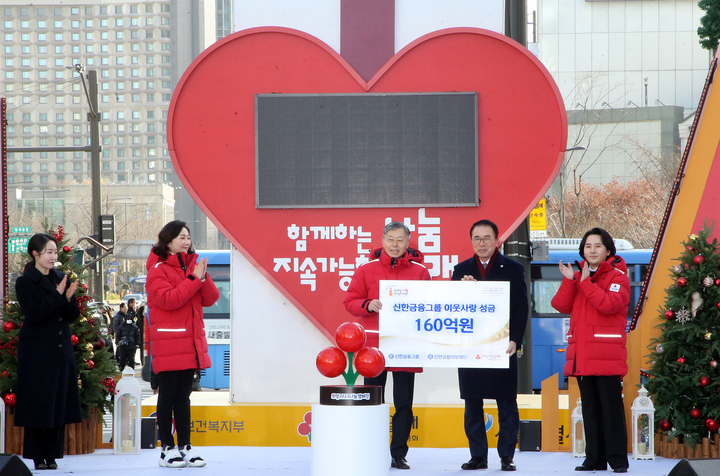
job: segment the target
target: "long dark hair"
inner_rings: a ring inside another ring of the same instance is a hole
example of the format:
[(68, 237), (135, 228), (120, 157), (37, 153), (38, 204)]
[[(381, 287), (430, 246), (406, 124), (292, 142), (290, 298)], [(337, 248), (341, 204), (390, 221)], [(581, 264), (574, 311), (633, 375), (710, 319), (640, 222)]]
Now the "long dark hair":
[(43, 233), (39, 233), (32, 236), (28, 242), (28, 254), (30, 258), (30, 261), (25, 267), (26, 270), (28, 266), (35, 266), (35, 258), (33, 255), (33, 251), (36, 251), (40, 255), (46, 247), (48, 242), (54, 242), (57, 247), (57, 242), (55, 238), (51, 235)]
[[(183, 229), (188, 229), (186, 222), (179, 220), (175, 220), (166, 224), (161, 230), (158, 235), (158, 242), (153, 246), (152, 251), (163, 260), (168, 259), (168, 247), (171, 242), (180, 235)], [(195, 252), (191, 241), (191, 245), (186, 254), (194, 254)]]
[(609, 252), (609, 257), (615, 256), (616, 252), (616, 248), (613, 240), (610, 234), (605, 230), (596, 226), (584, 234), (579, 247), (579, 253), (582, 258), (585, 259), (584, 252), (584, 247), (588, 237), (591, 235), (600, 235), (602, 243)]

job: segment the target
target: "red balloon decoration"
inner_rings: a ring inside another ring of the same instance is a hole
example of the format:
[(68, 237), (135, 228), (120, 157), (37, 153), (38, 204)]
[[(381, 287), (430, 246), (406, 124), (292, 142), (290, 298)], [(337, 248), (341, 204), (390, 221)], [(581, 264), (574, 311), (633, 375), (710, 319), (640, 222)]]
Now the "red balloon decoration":
[(720, 422), (717, 421), (712, 419), (713, 418), (709, 418), (705, 420), (705, 425), (708, 431), (713, 432), (717, 432), (720, 428)]
[(665, 313), (665, 317), (667, 320), (671, 320), (675, 318), (675, 314), (674, 310), (670, 309), (668, 309)]
[(360, 324), (353, 322), (347, 322), (340, 325), (337, 329), (335, 335), (336, 342), (339, 348), (344, 351), (349, 353), (358, 351), (365, 345), (366, 339), (366, 334), (364, 329)]
[(694, 264), (696, 265), (700, 265), (704, 263), (704, 257), (701, 255), (696, 255), (693, 259)]
[(706, 387), (711, 384), (711, 379), (707, 376), (702, 376), (700, 379), (700, 386), (704, 388), (705, 387)]
[(316, 366), (322, 375), (331, 378), (337, 377), (343, 373), (347, 366), (347, 359), (344, 353), (337, 347), (328, 347), (319, 353), (316, 358)]
[(67, 253), (71, 251), (71, 247), (67, 245), (63, 246), (63, 250), (66, 254)]
[(682, 277), (681, 277), (677, 279), (677, 286), (681, 287), (685, 287), (686, 286), (688, 282), (686, 278)]
[(13, 393), (7, 393), (3, 398), (4, 404), (8, 407), (15, 407), (16, 401), (16, 395)]
[(686, 359), (684, 357), (680, 357), (677, 359), (677, 363), (681, 364), (685, 364), (686, 363)]
[(690, 415), (692, 418), (696, 418), (696, 419), (701, 417), (701, 411), (697, 408), (693, 408), (690, 413)]
[(380, 350), (374, 347), (365, 347), (358, 351), (355, 358), (355, 366), (358, 372), (365, 377), (371, 378), (379, 375), (385, 369), (385, 360), (384, 356), (380, 351)]
[(659, 429), (662, 431), (670, 431), (672, 428), (672, 424), (663, 419), (661, 419), (659, 423)]
[(16, 327), (15, 323), (11, 321), (7, 321), (3, 324), (3, 328), (6, 333), (8, 333), (15, 329)]
[(72, 335), (71, 338), (72, 345), (75, 346), (78, 344), (79, 339), (76, 335)]

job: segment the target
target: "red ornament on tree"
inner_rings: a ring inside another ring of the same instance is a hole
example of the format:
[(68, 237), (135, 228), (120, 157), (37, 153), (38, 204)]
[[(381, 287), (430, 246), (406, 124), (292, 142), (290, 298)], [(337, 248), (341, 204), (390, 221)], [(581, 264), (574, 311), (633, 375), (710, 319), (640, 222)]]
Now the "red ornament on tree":
[(663, 419), (661, 419), (659, 423), (659, 429), (662, 431), (670, 431), (672, 428), (672, 424)]
[(707, 376), (702, 376), (700, 379), (700, 384), (702, 388), (706, 387), (711, 383), (711, 379)]
[(93, 360), (88, 360), (87, 362), (86, 360), (86, 364), (88, 368), (88, 369), (92, 370), (94, 368), (95, 364)]
[(683, 357), (679, 357), (676, 362), (680, 364), (684, 364), (686, 363), (686, 359)]
[(97, 348), (100, 349), (101, 349), (105, 347), (105, 343), (104, 339), (99, 338), (96, 340)]
[(687, 279), (683, 277), (681, 277), (677, 279), (677, 286), (681, 287), (685, 287), (687, 284)]
[(671, 320), (675, 318), (675, 313), (672, 309), (668, 309), (665, 313), (665, 317), (667, 320)]
[(15, 323), (11, 321), (7, 321), (3, 324), (3, 328), (6, 333), (8, 333), (15, 329), (16, 327)]
[(693, 408), (690, 413), (690, 416), (693, 418), (700, 418), (701, 416), (701, 411), (697, 408)]
[(63, 251), (63, 252), (68, 253), (71, 251), (71, 247), (67, 245), (66, 245), (62, 247)]
[(701, 255), (696, 255), (693, 259), (694, 264), (696, 265), (700, 265), (704, 263), (704, 257)]
[(716, 278), (718, 279), (715, 279), (715, 286), (716, 286), (720, 287), (720, 278)]
[(77, 345), (79, 340), (77, 336), (76, 335), (72, 335), (71, 338), (72, 345), (75, 346)]
[(719, 431), (717, 430), (720, 429), (720, 424), (719, 422), (712, 419), (713, 418), (709, 418), (705, 420), (705, 425), (708, 431), (713, 432)]
[(7, 393), (3, 398), (4, 404), (8, 407), (14, 407), (16, 403), (16, 395), (13, 393)]

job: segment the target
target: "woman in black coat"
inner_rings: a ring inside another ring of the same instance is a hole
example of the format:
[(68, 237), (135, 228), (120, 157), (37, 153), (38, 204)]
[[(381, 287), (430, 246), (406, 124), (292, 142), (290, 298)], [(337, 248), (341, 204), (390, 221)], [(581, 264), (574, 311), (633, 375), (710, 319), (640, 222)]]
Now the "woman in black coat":
[(28, 242), (28, 253), (33, 258), (16, 282), (16, 296), (24, 315), (24, 321), (18, 335), (16, 402), (14, 422), (16, 426), (25, 427), (23, 457), (34, 460), (35, 469), (57, 469), (55, 458), (63, 458), (65, 425), (82, 421), (76, 364), (69, 323), (79, 317), (80, 311), (74, 295), (79, 282), (70, 283), (68, 277), (53, 268), (57, 259), (57, 243), (52, 236), (45, 234), (36, 234)]

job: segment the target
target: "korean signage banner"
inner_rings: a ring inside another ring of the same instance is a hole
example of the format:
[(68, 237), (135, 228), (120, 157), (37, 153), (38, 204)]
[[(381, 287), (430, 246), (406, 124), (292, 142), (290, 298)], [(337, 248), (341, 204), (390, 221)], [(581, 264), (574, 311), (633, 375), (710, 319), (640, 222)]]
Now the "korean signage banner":
[(386, 367), (450, 367), (509, 368), (509, 358), (506, 353), (509, 343), (509, 333), (510, 289), (509, 282), (429, 281), (381, 280), (379, 285), (382, 308), (379, 318), (380, 349), (386, 357)]

